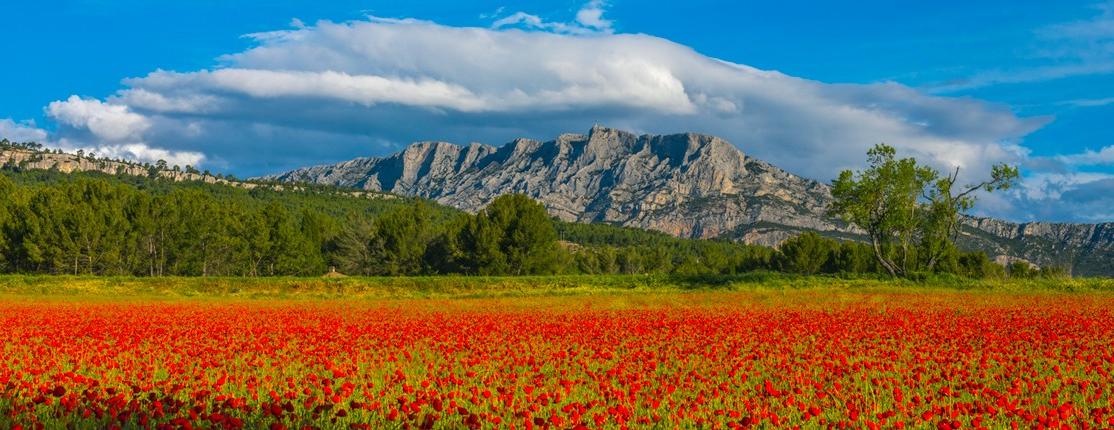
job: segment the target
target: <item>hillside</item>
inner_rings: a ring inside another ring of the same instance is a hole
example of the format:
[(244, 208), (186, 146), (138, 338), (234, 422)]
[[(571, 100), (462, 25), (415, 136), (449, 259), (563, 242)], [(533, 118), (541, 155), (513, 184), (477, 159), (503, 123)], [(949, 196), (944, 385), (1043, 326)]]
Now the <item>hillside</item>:
[[(586, 134), (564, 134), (547, 143), (521, 138), (499, 147), (475, 143), (464, 146), (441, 142), (418, 142), (395, 154), (378, 158), (362, 158), (335, 164), (303, 168), (265, 178), (283, 182), (319, 184), (423, 197), (473, 213), (498, 195), (512, 192), (523, 193), (544, 203), (551, 214), (565, 221), (601, 222), (660, 231), (679, 237), (724, 238), (771, 246), (801, 231), (816, 231), (831, 237), (857, 238), (857, 231), (824, 212), (831, 200), (828, 185), (789, 173), (761, 160), (750, 157), (725, 140), (700, 134), (642, 135), (596, 126)], [(1061, 266), (1083, 275), (1114, 275), (1114, 224), (1011, 223), (998, 220), (966, 218), (961, 244), (969, 249), (986, 251), (991, 257), (1006, 260), (1021, 258), (1040, 266)]]

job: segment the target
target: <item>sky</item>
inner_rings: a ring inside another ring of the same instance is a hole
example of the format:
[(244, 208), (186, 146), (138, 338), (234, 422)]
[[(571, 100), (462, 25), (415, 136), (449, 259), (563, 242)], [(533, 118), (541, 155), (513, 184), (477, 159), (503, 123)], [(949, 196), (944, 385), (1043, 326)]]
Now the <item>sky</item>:
[(421, 139), (499, 144), (521, 137), (549, 140), (563, 132), (585, 132), (595, 123), (640, 133), (702, 132), (724, 137), (745, 152), (803, 176), (827, 182), (843, 169), (861, 168), (868, 147), (883, 142), (945, 171), (959, 167), (964, 181), (982, 180), (994, 163), (1020, 165), (1024, 178), (1014, 190), (982, 196), (974, 213), (1017, 221), (1114, 222), (1114, 40), (1114, 1), (855, 2), (768, 2), (500, 1), (454, 2), (163, 0), (45, 0), (6, 3), (0, 14), (6, 35), (0, 39), (0, 138), (38, 141), (52, 147), (151, 162), (159, 159), (244, 177), (364, 156), (383, 156)]

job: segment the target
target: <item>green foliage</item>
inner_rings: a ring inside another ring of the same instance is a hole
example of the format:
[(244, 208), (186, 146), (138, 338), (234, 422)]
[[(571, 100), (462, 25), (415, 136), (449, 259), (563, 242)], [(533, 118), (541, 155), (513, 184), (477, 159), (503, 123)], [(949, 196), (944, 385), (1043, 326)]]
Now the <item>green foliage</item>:
[(896, 149), (881, 143), (868, 151), (868, 167), (861, 172), (843, 171), (832, 184), (833, 203), (829, 211), (867, 232), (875, 259), (891, 276), (905, 276), (915, 272), (938, 271), (937, 265), (943, 263), (950, 266), (947, 270), (957, 270), (955, 243), (959, 230), (958, 218), (960, 214), (972, 208), (975, 202), (974, 192), (981, 190), (988, 192), (1010, 188), (1019, 175), (1017, 168), (1005, 165), (997, 165), (992, 168), (990, 179), (957, 192), (955, 186), (959, 173), (958, 167), (953, 174), (943, 177), (935, 169), (918, 164), (914, 158), (896, 158)]
[[(5, 272), (11, 269), (6, 258), (10, 252), (9, 234), (4, 230), (11, 222), (11, 207), (14, 203), (13, 198), (15, 195), (15, 186), (4, 176), (0, 175), (0, 272)], [(7, 140), (5, 139), (0, 142), (6, 144)]]
[[(913, 269), (910, 265), (914, 237), (918, 225), (919, 199), (925, 186), (936, 178), (936, 173), (931, 169), (920, 165), (912, 158), (896, 159), (896, 149), (881, 143), (868, 151), (868, 168), (857, 174), (844, 170), (832, 184), (832, 194), (835, 200), (830, 210), (834, 214), (852, 223), (866, 231), (879, 263), (892, 275), (904, 275)], [(894, 259), (894, 249), (898, 258)]]
[(1066, 269), (1059, 267), (1051, 266), (1038, 268), (1023, 260), (1016, 260), (1006, 265), (1005, 270), (1009, 278), (1016, 279), (1062, 279), (1070, 277)]
[(14, 142), (10, 141), (6, 138), (2, 138), (4, 139), (0, 139), (0, 150), (13, 149), (18, 149), (34, 151), (42, 151), (43, 145), (36, 142), (31, 141), (25, 142)]
[(248, 278), (244, 277), (172, 277), (0, 275), (0, 295), (37, 298), (49, 297), (53, 300), (80, 299), (85, 297), (121, 299), (136, 298), (181, 299), (208, 299), (231, 298), (238, 300), (288, 298), (308, 299), (323, 298), (351, 300), (394, 298), (428, 298), (594, 294), (653, 294), (699, 290), (750, 291), (769, 297), (800, 291), (810, 294), (819, 293), (836, 301), (845, 300), (841, 293), (856, 292), (875, 294), (882, 292), (941, 291), (956, 294), (968, 294), (975, 300), (986, 294), (1014, 294), (1035, 295), (1073, 293), (1114, 293), (1114, 280), (1107, 278), (1047, 279), (971, 279), (953, 276), (929, 275), (918, 281), (871, 276), (825, 275), (804, 276), (766, 272), (756, 272), (740, 275), (709, 275), (697, 276), (652, 274), (646, 275), (562, 275), (499, 277), (457, 276), (307, 278), (301, 277)]
[(520, 275), (554, 273), (557, 269), (557, 236), (552, 222), (543, 205), (523, 195), (511, 194), (498, 197), (484, 209), (465, 223), (459, 233), (457, 259), (466, 272), (483, 275), (506, 274)]
[[(316, 275), (326, 272), (330, 254), (334, 253), (343, 215), (370, 216), (411, 204), (409, 199), (376, 200), (359, 198), (342, 198), (318, 191), (282, 192), (258, 189), (250, 191), (230, 187), (197, 183), (175, 183), (145, 178), (91, 174), (64, 174), (37, 171), (0, 174), (0, 271), (28, 273), (168, 276), (169, 275), (230, 276)], [(427, 218), (444, 218), (440, 212)]]
[(338, 239), (336, 250), (333, 256), (334, 260), (344, 273), (368, 275), (414, 275), (428, 272), (425, 259), (428, 246), (436, 235), (433, 215), (429, 205), (419, 202), (393, 209), (373, 219), (362, 217), (354, 217), (349, 220), (346, 227)]
[(819, 273), (825, 266), (832, 254), (838, 250), (839, 244), (832, 240), (824, 238), (813, 232), (807, 232), (789, 239), (782, 243), (779, 249), (779, 259), (783, 270), (794, 273), (807, 274)]

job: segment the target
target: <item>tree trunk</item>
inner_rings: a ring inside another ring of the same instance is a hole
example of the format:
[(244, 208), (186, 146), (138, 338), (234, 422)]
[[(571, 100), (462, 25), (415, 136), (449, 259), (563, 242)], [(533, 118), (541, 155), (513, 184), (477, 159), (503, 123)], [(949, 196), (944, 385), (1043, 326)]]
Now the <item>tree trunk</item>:
[(896, 265), (886, 259), (879, 240), (875, 236), (871, 235), (872, 246), (877, 260), (893, 277), (898, 277), (898, 272)]

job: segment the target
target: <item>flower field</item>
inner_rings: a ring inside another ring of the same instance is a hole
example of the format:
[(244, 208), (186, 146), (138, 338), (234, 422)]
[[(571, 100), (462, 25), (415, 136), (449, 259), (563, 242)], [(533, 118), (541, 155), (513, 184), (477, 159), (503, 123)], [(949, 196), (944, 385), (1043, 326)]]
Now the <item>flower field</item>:
[(943, 292), (910, 293), (896, 290), (872, 292), (789, 291), (595, 295), (504, 299), (310, 300), (0, 299), (0, 428), (513, 428), (517, 429), (630, 428), (1107, 428), (1114, 424), (1114, 298), (1106, 294)]

